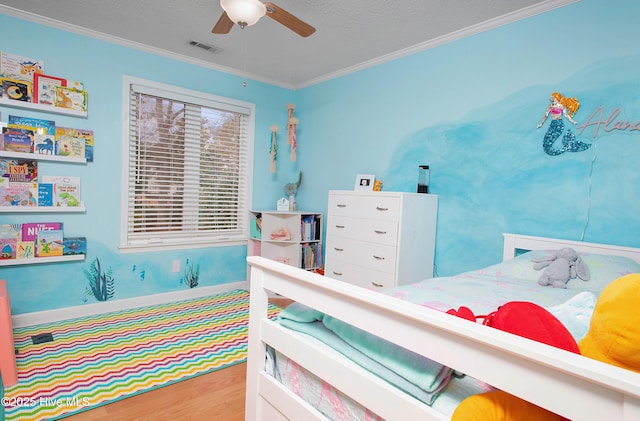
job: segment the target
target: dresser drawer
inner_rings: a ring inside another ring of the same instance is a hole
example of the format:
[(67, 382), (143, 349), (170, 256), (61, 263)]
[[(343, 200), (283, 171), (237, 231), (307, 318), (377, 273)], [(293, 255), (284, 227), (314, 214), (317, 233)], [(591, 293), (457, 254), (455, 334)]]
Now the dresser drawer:
[(332, 261), (325, 269), (325, 276), (369, 289), (380, 289), (395, 286), (394, 275), (392, 274), (373, 270), (352, 264), (353, 263), (338, 261)]
[(329, 194), (328, 215), (337, 215), (348, 216), (366, 219), (378, 219), (398, 221), (400, 214), (400, 198), (391, 196), (376, 196), (375, 194), (370, 196), (341, 194)]
[(396, 247), (382, 244), (370, 243), (343, 237), (334, 236), (331, 241), (326, 250), (326, 262), (337, 260), (344, 262), (355, 262), (360, 266), (375, 270), (394, 274), (396, 269)]
[(394, 221), (373, 219), (368, 220), (357, 218), (338, 215), (332, 215), (327, 226), (327, 237), (337, 236), (358, 239), (368, 242), (391, 245), (396, 245), (398, 237), (398, 222)]

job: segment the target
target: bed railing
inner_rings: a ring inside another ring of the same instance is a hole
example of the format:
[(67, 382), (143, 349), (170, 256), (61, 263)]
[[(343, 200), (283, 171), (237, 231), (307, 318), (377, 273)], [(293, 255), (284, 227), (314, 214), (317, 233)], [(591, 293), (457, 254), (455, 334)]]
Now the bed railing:
[[(251, 302), (247, 388), (247, 419), (261, 420), (264, 407), (273, 405), (282, 415), (282, 399), (294, 399), (292, 393), (282, 390), (264, 372), (265, 345), (270, 345), (385, 419), (418, 419), (447, 419), (427, 406), (409, 398), (366, 371), (342, 366), (339, 359), (297, 333), (281, 327), (267, 318), (268, 295), (276, 293), (316, 309), (478, 379), (573, 420), (640, 420), (640, 374), (631, 372), (536, 342), (477, 324), (389, 296), (328, 278), (260, 257), (248, 257), (251, 273)], [(304, 403), (298, 402), (295, 406), (314, 413)]]

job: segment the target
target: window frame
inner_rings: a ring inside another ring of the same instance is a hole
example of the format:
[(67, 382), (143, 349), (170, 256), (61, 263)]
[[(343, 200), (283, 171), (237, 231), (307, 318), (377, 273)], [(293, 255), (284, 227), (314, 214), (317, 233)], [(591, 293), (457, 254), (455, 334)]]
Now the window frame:
[[(248, 235), (248, 220), (246, 216), (251, 208), (251, 203), (253, 180), (253, 157), (255, 125), (255, 104), (167, 84), (124, 75), (122, 85), (122, 165), (120, 227), (119, 251), (123, 253), (145, 252), (228, 246), (246, 245), (246, 239)], [(130, 164), (129, 160), (130, 138), (130, 90), (132, 85), (137, 87), (138, 92), (147, 93), (184, 102), (197, 104), (245, 114), (247, 123), (247, 133), (246, 156), (244, 157), (245, 171), (241, 171), (241, 182), (244, 186), (238, 218), (241, 233), (231, 236), (221, 234), (208, 237), (194, 238), (184, 241), (188, 236), (180, 240), (146, 240), (130, 241), (128, 237), (129, 205), (129, 188)]]

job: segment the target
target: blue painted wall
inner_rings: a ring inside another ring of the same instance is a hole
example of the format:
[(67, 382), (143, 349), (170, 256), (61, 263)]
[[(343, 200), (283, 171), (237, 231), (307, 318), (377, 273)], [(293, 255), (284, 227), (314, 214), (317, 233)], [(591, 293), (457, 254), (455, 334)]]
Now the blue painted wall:
[(431, 165), (431, 191), (439, 196), (436, 261), (438, 275), (448, 275), (494, 263), (501, 258), (502, 232), (513, 232), (640, 247), (640, 174), (637, 163), (640, 153), (640, 131), (599, 131), (594, 139), (594, 126), (587, 127), (577, 138), (594, 145), (584, 152), (550, 156), (543, 152), (542, 140), (550, 122), (536, 129), (549, 103), (549, 95), (556, 90), (582, 103), (575, 117), (581, 125), (602, 105), (605, 119), (617, 107), (623, 107), (618, 120), (640, 121), (638, 69), (640, 64), (640, 47), (637, 42), (640, 31), (634, 16), (640, 9), (640, 4), (631, 0), (600, 1), (585, 0), (574, 4), (420, 53), (299, 91), (297, 95), (301, 124), (308, 134), (300, 141), (308, 147), (302, 155), (304, 171), (318, 178), (301, 187), (300, 200), (307, 207), (325, 209), (327, 189), (352, 189), (357, 173), (374, 174), (383, 181), (383, 190), (415, 191), (419, 164)]
[[(84, 166), (43, 163), (41, 173), (81, 175), (87, 211), (85, 215), (54, 216), (2, 215), (2, 223), (61, 219), (68, 235), (85, 235), (89, 251), (86, 262), (2, 268), (2, 277), (8, 280), (14, 314), (80, 305), (96, 300), (85, 293), (87, 282), (83, 272), (97, 255), (103, 265), (113, 269), (116, 280), (116, 299), (184, 289), (179, 274), (171, 273), (171, 260), (200, 264), (201, 285), (213, 285), (245, 279), (245, 247), (224, 247), (166, 253), (119, 254), (121, 143), (121, 76), (125, 74), (256, 103), (256, 132), (253, 197), (253, 208), (273, 209), (284, 185), (301, 169), (304, 175), (298, 198), (299, 208), (326, 212), (327, 192), (332, 189), (352, 189), (357, 174), (372, 173), (384, 182), (383, 190), (415, 191), (418, 164), (431, 165), (431, 191), (440, 196), (436, 254), (437, 274), (447, 275), (497, 262), (501, 256), (502, 231), (640, 246), (638, 158), (640, 154), (640, 130), (604, 130), (604, 125), (581, 128), (595, 110), (602, 110), (604, 120), (618, 107), (622, 108), (617, 120), (640, 122), (639, 81), (640, 50), (636, 20), (640, 7), (634, 0), (584, 1), (330, 81), (295, 91), (251, 81), (245, 89), (240, 78), (0, 15), (0, 50), (44, 60), (47, 72), (84, 82), (90, 94), (89, 117), (85, 120), (56, 116), (56, 122), (92, 129), (96, 132), (95, 162)], [(581, 141), (593, 144), (587, 151), (551, 156), (544, 153), (541, 142), (550, 122), (536, 130), (554, 90), (578, 99), (583, 104), (575, 116), (579, 126), (571, 127)], [(286, 103), (295, 102), (299, 139), (298, 162), (288, 162), (285, 141)], [(280, 157), (277, 174), (268, 173), (269, 126), (280, 125)], [(16, 110), (0, 107), (3, 119)], [(21, 115), (40, 116), (22, 110)]]

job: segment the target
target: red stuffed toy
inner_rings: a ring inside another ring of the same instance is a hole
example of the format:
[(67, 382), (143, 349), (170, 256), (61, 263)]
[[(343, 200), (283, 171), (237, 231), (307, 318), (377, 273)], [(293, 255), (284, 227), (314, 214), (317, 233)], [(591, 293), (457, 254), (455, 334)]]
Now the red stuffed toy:
[[(475, 316), (469, 308), (461, 306), (458, 310), (452, 309), (446, 313), (472, 321), (483, 318), (483, 324), (491, 327), (579, 354), (580, 352), (578, 345), (570, 333), (555, 316), (539, 305), (529, 302), (508, 302), (495, 311), (485, 316)], [(553, 413), (503, 391), (498, 390), (471, 396), (465, 399), (456, 409), (452, 417), (452, 421), (496, 421), (519, 420), (560, 421), (565, 419)]]

